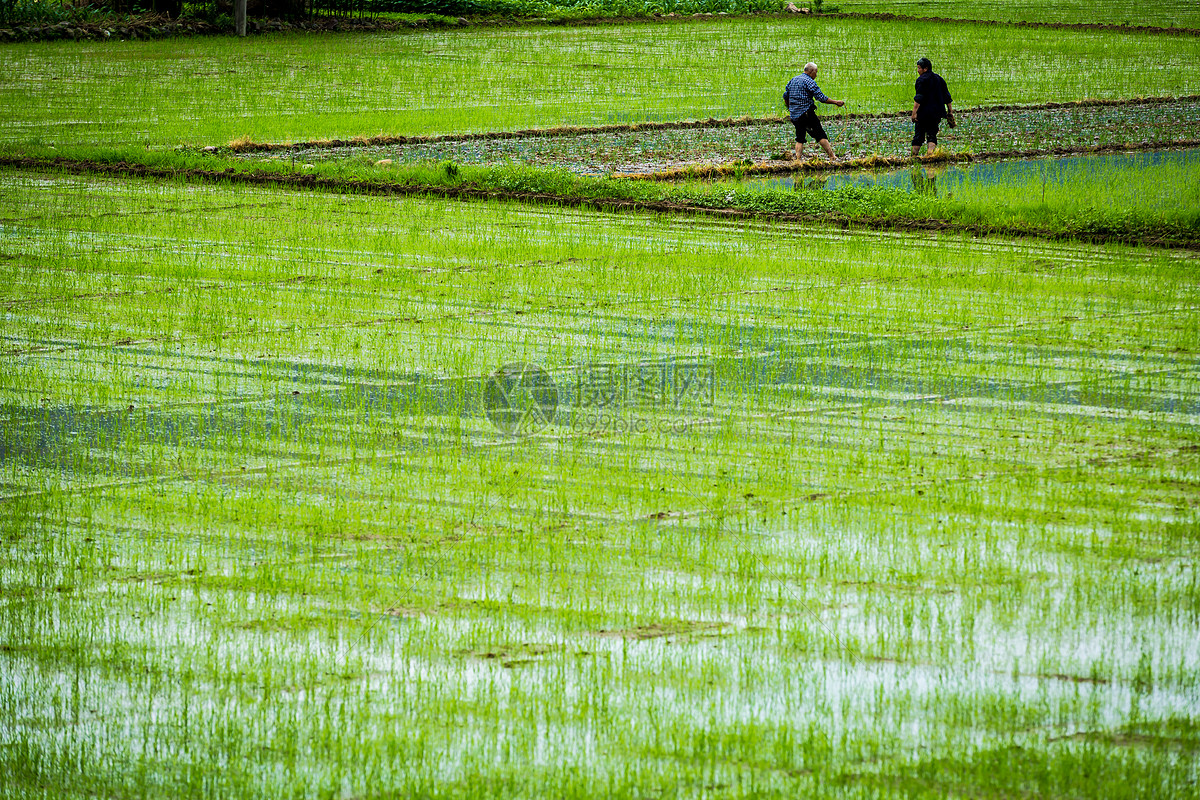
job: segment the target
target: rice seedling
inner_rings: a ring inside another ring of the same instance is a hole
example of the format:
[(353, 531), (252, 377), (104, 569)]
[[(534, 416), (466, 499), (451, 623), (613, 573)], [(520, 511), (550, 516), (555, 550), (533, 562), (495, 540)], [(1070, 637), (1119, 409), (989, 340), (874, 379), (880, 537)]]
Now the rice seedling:
[[(229, 186), (7, 173), (0, 199), (0, 277), (4, 278), (0, 464), (0, 762), (6, 795), (279, 796), (598, 796), (860, 797), (968, 794), (1188, 796), (1197, 777), (1197, 487), (1200, 483), (1200, 293), (1190, 255), (1143, 248), (839, 231), (807, 225), (713, 220)], [(500, 366), (536, 363), (557, 387), (556, 404), (535, 434), (514, 436), (492, 424), (496, 376), (518, 411), (528, 389)]]

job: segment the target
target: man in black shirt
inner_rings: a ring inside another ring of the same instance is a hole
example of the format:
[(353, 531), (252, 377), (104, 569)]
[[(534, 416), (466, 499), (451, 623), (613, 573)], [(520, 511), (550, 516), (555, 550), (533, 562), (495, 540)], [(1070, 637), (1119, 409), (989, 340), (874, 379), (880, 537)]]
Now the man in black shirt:
[(917, 61), (918, 77), (916, 81), (914, 103), (911, 118), (915, 125), (915, 131), (912, 143), (912, 154), (914, 158), (918, 156), (921, 144), (927, 142), (927, 153), (932, 154), (936, 148), (939, 123), (942, 118), (946, 118), (951, 128), (956, 124), (953, 114), (952, 99), (945, 82), (941, 77), (932, 71), (932, 64), (928, 58), (923, 57)]

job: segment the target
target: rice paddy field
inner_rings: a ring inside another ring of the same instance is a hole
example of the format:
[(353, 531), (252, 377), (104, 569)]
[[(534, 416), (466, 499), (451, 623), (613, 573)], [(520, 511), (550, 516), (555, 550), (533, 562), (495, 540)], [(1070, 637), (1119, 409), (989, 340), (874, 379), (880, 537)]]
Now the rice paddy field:
[[(871, 86), (872, 111), (905, 109), (910, 53), (928, 35), (1027, 58), (1027, 83), (1060, 99), (1134, 99), (1120, 73), (1140, 74), (1147, 96), (1195, 92), (1195, 37), (1058, 31), (826, 19), (215, 40), (0, 46), (0, 133), (7, 156), (61, 149), (113, 159), (137, 146), (181, 165), (176, 177), (125, 177), (9, 161), (0, 178), (0, 797), (587, 798), (1195, 798), (1200, 772), (1200, 288), (1196, 248), (893, 230), (795, 219), (598, 210), (592, 206), (361, 192), (329, 185), (264, 185), (188, 171), (194, 144), (487, 130), (708, 116), (694, 96), (706, 52), (731, 65), (707, 98), (721, 117), (774, 113), (777, 76), (752, 76), (750, 47), (780, 48), (801, 29), (845, 42), (821, 84)], [(1081, 181), (1035, 163), (997, 193), (967, 198), (990, 214), (1115, 212), (1187, 219), (1198, 208), (1196, 151), (1115, 158)], [(1002, 63), (980, 57), (961, 64), (962, 108), (1022, 94)], [(1101, 110), (1052, 125), (1027, 118), (1042, 143), (1108, 135), (1123, 122)], [(1187, 102), (1147, 126), (1169, 140), (1196, 138)], [(606, 46), (630, 67), (561, 93)], [(552, 153), (557, 168), (587, 160), (568, 148)], [(225, 151), (201, 157), (247, 169)]]
[(779, 20), (728, 19), (682, 24), (647, 23), (585, 27), (478, 28), (370, 35), (267, 35), (244, 41), (216, 38), (146, 42), (52, 42), (13, 44), (0, 47), (0, 106), (7, 110), (0, 143), (117, 146), (219, 145), (243, 137), (272, 142), (396, 134), (461, 133), (575, 125), (781, 114), (781, 88), (809, 59), (821, 64), (820, 85), (830, 97), (847, 100), (846, 113), (894, 111), (911, 106), (915, 53), (926, 53), (950, 82), (957, 106), (1200, 94), (1200, 37), (1185, 35), (1134, 35), (1111, 31), (1073, 31), (910, 21), (784, 18)]

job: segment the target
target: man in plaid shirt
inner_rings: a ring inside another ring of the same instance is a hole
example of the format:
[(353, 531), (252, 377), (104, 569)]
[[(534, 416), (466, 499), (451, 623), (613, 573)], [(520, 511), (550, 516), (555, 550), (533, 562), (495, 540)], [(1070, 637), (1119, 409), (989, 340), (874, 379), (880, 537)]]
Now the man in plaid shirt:
[(824, 151), (831, 162), (837, 160), (823, 127), (815, 111), (815, 101), (842, 107), (846, 102), (827, 98), (815, 82), (818, 69), (816, 63), (810, 62), (804, 66), (803, 74), (795, 76), (788, 83), (783, 96), (796, 132), (795, 147), (795, 160), (798, 162), (802, 160), (806, 134), (811, 136)]

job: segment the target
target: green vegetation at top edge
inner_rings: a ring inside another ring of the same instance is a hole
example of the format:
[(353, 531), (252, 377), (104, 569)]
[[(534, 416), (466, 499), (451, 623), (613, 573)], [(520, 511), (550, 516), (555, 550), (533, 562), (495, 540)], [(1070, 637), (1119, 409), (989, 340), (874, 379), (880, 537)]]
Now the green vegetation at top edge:
[(1169, 0), (1151, 3), (1128, 0), (1100, 3), (1083, 0), (1025, 0), (1015, 3), (1002, 0), (894, 0), (837, 0), (836, 5), (840, 11), (851, 13), (889, 13), (913, 17), (942, 17), (956, 19), (992, 20), (1005, 22), (1092, 23), (1139, 26), (1200, 28), (1200, 6), (1190, 0)]
[[(1011, 4), (1000, 0), (838, 0), (834, 2), (807, 0), (802, 4), (817, 13), (883, 13), (910, 17), (1015, 22), (1122, 25), (1132, 27), (1200, 28), (1200, 9), (1186, 0), (1172, 0), (1151, 4), (1123, 0), (1099, 5), (1081, 0), (1036, 0)], [(338, 10), (350, 9), (377, 18), (454, 24), (457, 17), (468, 17), (478, 20), (580, 20), (618, 17), (632, 19), (671, 14), (682, 16), (707, 13), (745, 14), (782, 12), (787, 0), (359, 0)], [(97, 2), (84, 5), (56, 0), (0, 0), (0, 25), (52, 24), (61, 21), (106, 23), (130, 18)], [(191, 3), (184, 6), (183, 13), (233, 32), (229, 7), (215, 4)], [(316, 3), (316, 13), (328, 12), (327, 4)], [(262, 16), (277, 16), (268, 10)]]
[(847, 100), (846, 112), (895, 111), (911, 103), (914, 53), (928, 54), (949, 82), (959, 108), (982, 104), (1186, 94), (1200, 91), (1200, 37), (1157, 36), (1150, 48), (1143, 37), (1104, 31), (1071, 32), (972, 25), (835, 19), (726, 19), (692, 25), (638, 24), (581, 28), (546, 27), (425, 31), (393, 34), (275, 35), (242, 40), (215, 38), (144, 42), (60, 42), (10, 45), (0, 49), (0, 107), (6, 108), (0, 140), (21, 143), (169, 146), (179, 143), (219, 144), (248, 135), (256, 141), (292, 141), (386, 134), (425, 134), (780, 113), (782, 85), (810, 58), (821, 66), (819, 82), (829, 96)]
[(478, 20), (498, 19), (577, 20), (619, 17), (630, 19), (670, 14), (685, 16), (696, 14), (746, 14), (781, 11), (783, 4), (775, 0), (367, 0), (367, 8), (379, 10), (394, 8), (435, 11), (445, 14), (471, 17)]
[[(349, 11), (359, 19), (386, 19), (409, 23), (418, 22), (455, 25), (464, 16), (482, 22), (517, 21), (522, 19), (557, 20), (649, 17), (654, 15), (739, 14), (781, 11), (782, 5), (774, 0), (357, 0), (350, 3), (323, 3), (307, 3), (307, 15), (296, 16), (279, 7), (251, 4), (250, 13), (254, 17), (329, 21), (331, 12), (339, 16)], [(131, 22), (141, 22), (147, 27), (160, 22), (162, 18), (140, 5), (130, 7), (116, 0), (78, 4), (69, 0), (0, 0), (0, 26), (49, 25), (62, 22), (118, 25)], [(214, 2), (187, 3), (180, 13), (169, 12), (173, 18), (207, 21), (215, 30), (233, 33), (231, 6)]]

